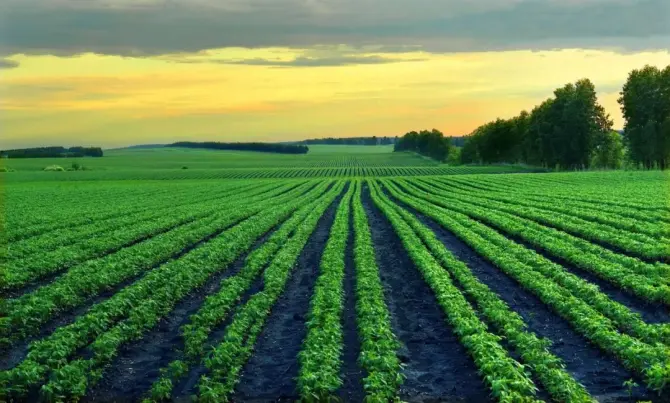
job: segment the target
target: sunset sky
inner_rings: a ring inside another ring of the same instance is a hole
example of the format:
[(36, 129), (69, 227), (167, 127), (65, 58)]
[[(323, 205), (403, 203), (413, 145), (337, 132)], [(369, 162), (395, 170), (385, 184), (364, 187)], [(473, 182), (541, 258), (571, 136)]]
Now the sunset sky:
[(108, 147), (189, 140), (242, 141), (278, 141), (331, 136), (396, 136), (413, 129), (436, 128), (449, 135), (463, 135), (495, 117), (510, 117), (548, 98), (555, 88), (584, 77), (592, 80), (617, 129), (624, 125), (616, 99), (629, 71), (649, 64), (660, 66), (670, 65), (670, 6), (667, 0), (162, 0), (0, 0), (0, 149), (47, 145), (88, 145)]

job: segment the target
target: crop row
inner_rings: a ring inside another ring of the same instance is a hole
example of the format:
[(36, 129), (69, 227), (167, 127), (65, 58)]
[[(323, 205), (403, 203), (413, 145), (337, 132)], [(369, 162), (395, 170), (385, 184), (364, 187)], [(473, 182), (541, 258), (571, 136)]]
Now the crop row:
[(561, 214), (573, 216), (637, 234), (644, 234), (651, 237), (670, 237), (670, 230), (667, 226), (654, 222), (649, 215), (643, 214), (644, 219), (639, 219), (630, 216), (638, 212), (629, 208), (624, 212), (613, 213), (602, 209), (594, 210), (593, 206), (587, 207), (581, 206), (577, 203), (569, 202), (558, 204), (553, 199), (530, 198), (517, 195), (511, 196), (490, 192), (474, 192), (469, 188), (454, 181), (426, 181), (437, 187), (458, 194), (468, 194), (484, 200), (492, 200), (509, 204), (556, 212)]
[[(194, 201), (203, 201), (212, 200), (226, 194), (233, 194), (237, 192), (244, 192), (258, 186), (267, 185), (267, 182), (256, 183), (252, 182), (239, 181), (226, 184), (213, 191), (211, 186), (187, 186), (183, 188), (172, 189), (164, 186), (151, 186), (145, 195), (129, 191), (121, 191), (117, 194), (102, 200), (81, 200), (75, 196), (70, 196), (72, 200), (60, 203), (52, 202), (49, 207), (42, 213), (32, 207), (30, 202), (22, 203), (15, 201), (11, 201), (11, 206), (22, 206), (21, 210), (10, 209), (7, 213), (8, 224), (7, 239), (12, 242), (63, 229), (70, 228), (136, 213), (150, 211), (156, 202), (178, 206), (190, 204)], [(76, 190), (70, 185), (67, 189), (59, 191), (68, 194)], [(62, 208), (63, 204), (68, 208)], [(153, 202), (147, 204), (148, 200)]]
[(414, 243), (416, 248), (421, 248), (417, 237), (450, 274), (471, 300), (475, 301), (481, 314), (501, 335), (507, 339), (547, 390), (556, 401), (589, 402), (593, 401), (582, 385), (575, 381), (570, 374), (566, 372), (563, 362), (549, 351), (551, 341), (538, 338), (537, 335), (528, 330), (527, 326), (519, 314), (511, 310), (504, 301), (476, 278), (466, 264), (454, 257), (435, 236), (433, 232), (424, 225), (413, 215), (389, 200), (380, 192), (377, 185), (372, 183), (371, 197), (391, 222), (398, 234)]
[(652, 259), (658, 259), (670, 257), (670, 239), (665, 238), (656, 239), (641, 233), (628, 231), (586, 220), (571, 215), (524, 205), (517, 203), (507, 203), (494, 200), (490, 198), (486, 199), (453, 190), (446, 190), (434, 181), (421, 182), (422, 187), (428, 182), (432, 193), (439, 196), (448, 196), (452, 199), (465, 202), (471, 205), (512, 214), (550, 226), (590, 240), (600, 241), (619, 248), (630, 253)]
[(403, 181), (403, 186), (419, 192), (427, 199), (441, 206), (454, 209), (520, 238), (527, 242), (598, 276), (648, 301), (670, 304), (670, 290), (668, 277), (670, 266), (658, 263), (650, 264), (631, 257), (620, 254), (558, 230), (544, 226), (533, 221), (512, 214), (485, 208), (448, 197), (443, 194), (437, 196)]
[[(619, 329), (651, 344), (662, 343), (670, 345), (670, 327), (666, 325), (650, 325), (644, 322), (639, 314), (633, 312), (625, 306), (612, 300), (591, 283), (567, 271), (561, 266), (514, 242), (492, 229), (470, 218), (463, 210), (448, 208), (449, 216), (437, 212), (447, 208), (440, 205), (438, 201), (425, 194), (405, 188), (406, 193), (424, 202), (432, 203), (431, 213), (445, 226), (449, 226), (451, 231), (453, 225), (462, 231), (462, 226), (466, 227), (512, 253), (522, 262), (568, 290), (574, 295), (588, 303), (605, 316), (614, 322)], [(509, 219), (499, 222), (514, 225), (514, 219)], [(387, 184), (389, 190), (399, 190), (391, 184)]]
[(56, 236), (51, 232), (8, 244), (8, 258), (9, 262), (31, 255), (38, 254), (42, 255), (48, 251), (77, 243), (88, 242), (97, 238), (115, 238), (115, 231), (123, 233), (129, 227), (135, 226), (139, 223), (155, 220), (170, 215), (175, 215), (195, 209), (203, 209), (207, 207), (219, 207), (239, 197), (249, 197), (261, 195), (275, 188), (280, 188), (276, 183), (258, 188), (240, 192), (236, 194), (228, 192), (212, 195), (204, 199), (192, 199), (187, 202), (176, 203), (169, 197), (138, 212), (134, 212), (126, 210), (126, 214), (108, 219), (98, 220), (86, 224), (60, 228)]
[[(157, 219), (140, 222), (129, 228), (121, 228), (108, 233), (105, 237), (92, 239), (87, 242), (66, 246), (50, 253), (33, 255), (25, 259), (19, 259), (7, 263), (7, 280), (2, 289), (7, 290), (16, 289), (48, 275), (60, 272), (70, 267), (101, 255), (109, 254), (180, 226), (209, 216), (222, 208), (217, 202), (192, 208), (178, 209), (169, 215), (164, 215)], [(249, 203), (268, 200), (291, 188), (293, 184), (286, 184), (273, 188), (269, 192), (253, 195), (248, 199)]]
[(400, 344), (391, 327), (391, 316), (385, 301), (384, 291), (375, 257), (375, 253), (367, 217), (361, 199), (361, 182), (357, 181), (353, 200), (354, 258), (356, 269), (356, 302), (357, 326), (362, 348), (358, 362), (366, 375), (362, 380), (367, 400), (371, 403), (383, 403), (393, 401), (397, 398), (399, 388), (403, 381), (401, 373), (401, 364), (398, 354)]
[(153, 385), (146, 401), (158, 401), (167, 400), (172, 397), (174, 385), (193, 365), (199, 363), (205, 356), (205, 350), (212, 331), (226, 319), (238, 303), (242, 300), (243, 296), (258, 279), (264, 269), (277, 253), (294, 236), (292, 234), (309, 230), (310, 226), (304, 224), (318, 219), (342, 190), (344, 184), (338, 184), (322, 197), (306, 204), (302, 207), (277, 230), (270, 237), (265, 243), (248, 255), (241, 270), (237, 273), (222, 280), (220, 289), (215, 293), (207, 297), (199, 310), (188, 318), (188, 323), (181, 328), (182, 335), (184, 342), (184, 356), (180, 359), (174, 361), (161, 371), (162, 375)]
[(150, 239), (101, 258), (88, 261), (72, 268), (59, 278), (33, 292), (14, 299), (6, 300), (2, 309), (3, 317), (0, 321), (0, 338), (6, 338), (5, 342), (26, 336), (39, 329), (40, 326), (64, 312), (82, 305), (89, 299), (104, 291), (112, 289), (118, 285), (168, 261), (178, 255), (182, 255), (195, 245), (216, 235), (233, 224), (259, 211), (262, 205), (255, 209), (242, 207), (254, 207), (249, 201), (243, 198), (205, 219), (201, 219)]
[(503, 402), (534, 402), (537, 389), (524, 367), (511, 357), (501, 343), (502, 338), (490, 332), (486, 324), (481, 321), (478, 314), (453, 282), (449, 272), (444, 270), (432, 254), (426, 249), (421, 240), (393, 211), (388, 205), (381, 202), (373, 193), (373, 199), (392, 222), (408, 254), (434, 293), (449, 322), (457, 335), (472, 357), (485, 381), (489, 386), (494, 397)]
[(302, 223), (300, 230), (296, 231), (293, 237), (280, 249), (271, 263), (265, 270), (263, 274), (263, 289), (249, 298), (247, 302), (236, 310), (231, 323), (227, 327), (222, 341), (213, 350), (205, 360), (205, 365), (209, 371), (208, 375), (202, 376), (198, 384), (199, 397), (202, 402), (225, 402), (230, 400), (230, 396), (239, 380), (241, 370), (252, 354), (255, 341), (263, 328), (272, 308), (282, 293), (291, 274), (293, 268), (301, 252), (318, 223), (319, 216), (315, 214)]
[[(384, 182), (386, 188), (393, 197), (434, 219), (441, 225), (463, 240), (481, 255), (490, 261), (528, 290), (534, 294), (571, 324), (576, 331), (601, 348), (619, 359), (624, 366), (644, 377), (649, 387), (656, 390), (664, 389), (670, 378), (669, 350), (665, 345), (654, 343), (647, 343), (618, 331), (617, 324), (571, 292), (571, 290), (553, 281), (545, 266), (535, 264), (528, 258), (533, 252), (500, 235), (493, 230), (468, 218), (456, 210), (439, 208), (431, 199), (425, 198), (429, 203), (417, 192), (409, 191), (405, 193), (392, 183)], [(653, 339), (655, 335), (649, 334), (643, 339)], [(538, 256), (535, 261), (542, 264), (542, 258)], [(592, 293), (598, 289), (593, 286)]]
[[(174, 307), (176, 303), (203, 284), (210, 276), (225, 269), (238, 257), (249, 249), (256, 239), (287, 218), (291, 213), (316, 195), (299, 196), (299, 192), (290, 192), (266, 203), (264, 211), (253, 216), (177, 260), (166, 263), (103, 302), (93, 306), (86, 315), (79, 317), (74, 323), (60, 328), (46, 338), (30, 345), (28, 356), (16, 367), (0, 373), (0, 396), (24, 396), (33, 387), (49, 379), (41, 389), (46, 398), (54, 400), (73, 400), (83, 395), (91, 382), (96, 381), (101, 376), (104, 365), (114, 358), (123, 344), (140, 338)], [(86, 358), (70, 360), (74, 353), (87, 346)]]
[(343, 340), (342, 316), (344, 301), (345, 252), (348, 240), (350, 207), (353, 190), (351, 186), (339, 205), (320, 263), (320, 273), (316, 281), (306, 325), (307, 333), (299, 358), (300, 368), (297, 384), (300, 394), (305, 400), (320, 401), (332, 400), (343, 383), (340, 375), (342, 362)]

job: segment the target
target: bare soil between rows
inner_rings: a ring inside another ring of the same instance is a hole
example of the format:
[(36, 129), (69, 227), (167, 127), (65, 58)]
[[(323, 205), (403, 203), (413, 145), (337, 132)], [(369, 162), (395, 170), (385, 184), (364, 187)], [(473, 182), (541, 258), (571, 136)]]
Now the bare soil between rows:
[(377, 263), (384, 288), (386, 301), (391, 313), (393, 330), (403, 346), (400, 352), (400, 358), (404, 365), (403, 373), (406, 378), (400, 392), (400, 397), (406, 402), (490, 402), (489, 391), (481, 378), (473, 361), (449, 324), (433, 293), (407, 254), (401, 241), (384, 215), (373, 203), (366, 185), (363, 194), (363, 203), (369, 222)]

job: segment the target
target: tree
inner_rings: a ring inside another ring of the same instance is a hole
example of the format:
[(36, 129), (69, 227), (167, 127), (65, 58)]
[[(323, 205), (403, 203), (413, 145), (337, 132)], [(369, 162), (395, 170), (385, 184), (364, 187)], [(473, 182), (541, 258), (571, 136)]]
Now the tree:
[(423, 130), (419, 132), (413, 131), (407, 133), (397, 141), (394, 147), (394, 151), (413, 151), (442, 162), (446, 161), (449, 153), (450, 145), (450, 139), (446, 137), (438, 129), (432, 129), (431, 131)]
[(551, 136), (544, 135), (541, 141), (550, 143), (545, 145), (546, 157), (550, 166), (557, 166), (565, 169), (588, 168), (596, 143), (596, 139), (612, 130), (612, 123), (602, 106), (598, 103), (594, 85), (587, 79), (582, 79), (573, 84), (571, 83), (555, 91), (555, 98), (550, 108), (549, 116), (552, 127)]
[(647, 65), (642, 68), (630, 72), (618, 99), (625, 121), (624, 132), (625, 142), (628, 147), (631, 159), (636, 163), (641, 164), (648, 169), (655, 165), (663, 169), (667, 168), (670, 163), (670, 130), (667, 122), (670, 117), (670, 65), (662, 70), (653, 66)]
[(481, 157), (479, 153), (479, 145), (481, 137), (476, 131), (465, 139), (465, 143), (461, 150), (461, 163), (466, 164), (470, 164), (481, 163)]
[(617, 131), (609, 131), (611, 132), (602, 134), (596, 141), (596, 146), (594, 150), (592, 161), (592, 166), (597, 168), (618, 169), (622, 167), (624, 158), (624, 147), (622, 137)]

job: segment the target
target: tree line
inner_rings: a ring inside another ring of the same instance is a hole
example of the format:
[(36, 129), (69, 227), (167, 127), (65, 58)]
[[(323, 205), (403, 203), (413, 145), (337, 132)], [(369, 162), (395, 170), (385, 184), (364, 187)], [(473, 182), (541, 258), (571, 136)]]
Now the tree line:
[(443, 133), (436, 129), (431, 130), (411, 131), (403, 135), (395, 144), (394, 151), (413, 151), (441, 162), (446, 162), (451, 148), (451, 142), (449, 137), (445, 137)]
[(309, 151), (308, 147), (304, 145), (269, 143), (233, 143), (211, 142), (178, 142), (170, 144), (164, 146), (167, 147), (178, 147), (204, 149), (225, 150), (250, 151), (276, 153), (289, 154), (305, 154)]
[(397, 141), (398, 137), (382, 137), (372, 136), (370, 137), (362, 137), (340, 138), (334, 138), (332, 137), (316, 139), (309, 139), (296, 142), (299, 144), (324, 145), (389, 145), (393, 144)]
[(618, 99), (626, 122), (623, 134), (612, 130), (612, 121), (598, 101), (593, 83), (586, 78), (554, 90), (553, 96), (532, 109), (530, 113), (525, 111), (510, 119), (497, 119), (475, 129), (465, 141), (460, 157), (462, 163), (523, 163), (561, 169), (620, 168), (624, 161), (647, 168), (667, 168), (670, 162), (670, 65), (663, 70), (651, 65), (630, 73)]
[(102, 149), (98, 147), (73, 147), (67, 148), (59, 146), (53, 146), (49, 147), (41, 147), (20, 149), (2, 150), (0, 152), (0, 157), (7, 158), (54, 158), (77, 157), (102, 157), (103, 153)]

